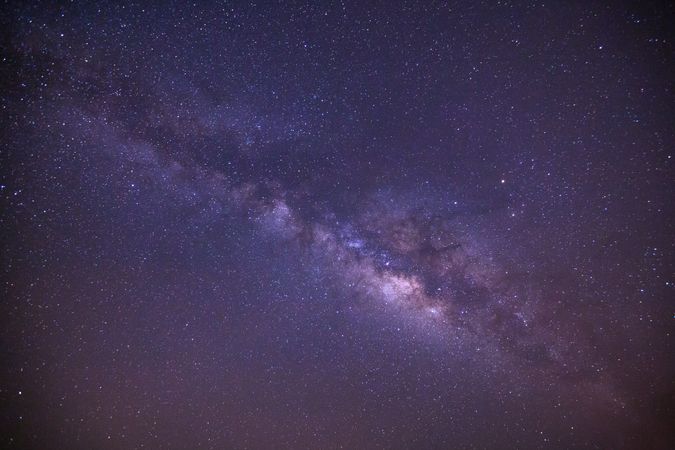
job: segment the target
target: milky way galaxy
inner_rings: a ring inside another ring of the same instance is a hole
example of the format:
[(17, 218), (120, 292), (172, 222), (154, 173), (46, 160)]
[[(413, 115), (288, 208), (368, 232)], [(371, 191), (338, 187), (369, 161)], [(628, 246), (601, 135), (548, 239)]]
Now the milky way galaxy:
[(444, 448), (659, 448), (675, 447), (675, 363), (673, 343), (673, 154), (672, 5), (653, 3), (368, 2), (310, 3), (54, 3), (8, 2), (2, 8), (2, 273), (2, 448)]

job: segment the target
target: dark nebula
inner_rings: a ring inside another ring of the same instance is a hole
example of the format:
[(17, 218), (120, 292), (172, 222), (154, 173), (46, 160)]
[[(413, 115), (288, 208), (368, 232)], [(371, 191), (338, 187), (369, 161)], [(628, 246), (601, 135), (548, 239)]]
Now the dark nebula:
[(673, 161), (675, 130), (673, 4), (645, 2), (359, 2), (70, 2), (4, 2), (1, 15), (2, 177), (2, 374), (0, 387), (2, 448), (69, 449), (139, 448), (502, 449), (675, 449)]

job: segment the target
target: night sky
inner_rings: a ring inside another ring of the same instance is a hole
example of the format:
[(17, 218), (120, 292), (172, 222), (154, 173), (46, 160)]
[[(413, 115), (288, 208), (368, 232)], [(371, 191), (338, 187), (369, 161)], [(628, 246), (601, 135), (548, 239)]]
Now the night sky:
[(1, 448), (460, 449), (675, 448), (675, 234), (673, 228), (675, 112), (674, 7), (664, 2), (396, 2), (91, 2), (65, 4), (12, 2), (0, 6), (0, 103), (2, 243), (0, 430)]

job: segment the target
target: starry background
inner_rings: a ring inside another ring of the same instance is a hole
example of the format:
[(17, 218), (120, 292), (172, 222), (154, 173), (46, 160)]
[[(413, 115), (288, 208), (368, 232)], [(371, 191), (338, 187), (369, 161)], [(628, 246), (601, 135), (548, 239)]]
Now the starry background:
[(673, 5), (646, 2), (385, 2), (214, 3), (157, 2), (3, 3), (1, 12), (2, 173), (1, 432), (3, 448), (674, 448), (675, 398), (673, 272)]

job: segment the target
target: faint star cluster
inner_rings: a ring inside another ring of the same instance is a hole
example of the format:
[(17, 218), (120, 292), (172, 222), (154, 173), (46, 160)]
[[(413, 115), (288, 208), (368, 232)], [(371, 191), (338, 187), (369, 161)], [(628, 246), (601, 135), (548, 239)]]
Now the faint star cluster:
[(313, 3), (202, 2), (187, 4), (9, 2), (3, 6), (1, 66), (3, 135), (0, 193), (2, 201), (2, 443), (3, 448), (641, 448), (670, 449), (675, 445), (675, 363), (673, 343), (673, 104), (673, 5), (662, 3), (393, 2)]

